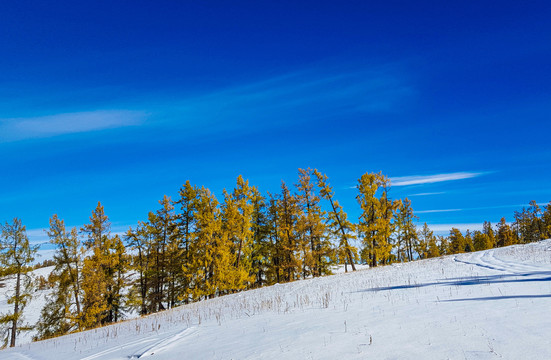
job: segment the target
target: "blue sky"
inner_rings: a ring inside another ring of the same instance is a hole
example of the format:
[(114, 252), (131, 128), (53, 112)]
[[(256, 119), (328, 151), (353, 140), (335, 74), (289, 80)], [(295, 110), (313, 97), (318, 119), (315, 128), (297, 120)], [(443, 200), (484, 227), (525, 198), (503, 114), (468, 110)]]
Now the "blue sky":
[(69, 2), (20, 1), (0, 4), (0, 160), (0, 222), (19, 216), (37, 242), (54, 212), (72, 226), (84, 224), (98, 201), (103, 203), (116, 231), (145, 219), (165, 193), (174, 197), (186, 179), (221, 194), (223, 188), (231, 188), (240, 173), (263, 192), (276, 192), (282, 180), (295, 184), (298, 168), (315, 167), (328, 174), (338, 198), (353, 219), (359, 215), (353, 187), (362, 173), (381, 171), (393, 179), (392, 198), (410, 197), (418, 217), (440, 231), (456, 226), (473, 229), (485, 220), (495, 222), (534, 200), (544, 205), (551, 200), (551, 147), (548, 142), (551, 128), (551, 4), (543, 2), (449, 2), (294, 1), (262, 2), (121, 1)]

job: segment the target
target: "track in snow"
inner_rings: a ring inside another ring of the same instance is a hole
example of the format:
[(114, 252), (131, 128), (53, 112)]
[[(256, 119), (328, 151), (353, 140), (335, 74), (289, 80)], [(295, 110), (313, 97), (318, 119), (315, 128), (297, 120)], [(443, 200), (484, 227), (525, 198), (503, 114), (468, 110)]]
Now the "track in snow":
[(165, 352), (179, 343), (187, 339), (191, 335), (197, 332), (197, 328), (191, 327), (193, 328), (188, 328), (178, 333), (163, 340), (158, 342), (152, 346), (139, 350), (133, 354), (130, 358), (133, 359), (139, 359), (152, 356), (158, 353)]
[(479, 266), (493, 270), (505, 272), (513, 274), (528, 274), (551, 270), (546, 266), (526, 264), (509, 260), (500, 259), (496, 254), (500, 249), (492, 249), (487, 251), (458, 255), (454, 257), (454, 261), (467, 264)]

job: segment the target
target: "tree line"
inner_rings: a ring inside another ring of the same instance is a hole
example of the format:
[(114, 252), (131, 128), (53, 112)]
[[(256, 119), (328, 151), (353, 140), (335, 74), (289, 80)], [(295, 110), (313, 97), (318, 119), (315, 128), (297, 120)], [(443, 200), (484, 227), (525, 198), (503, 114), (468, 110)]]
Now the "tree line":
[(551, 203), (542, 210), (533, 200), (528, 207), (514, 214), (515, 221), (509, 225), (504, 218), (494, 227), (488, 222), (484, 223), (483, 230), (464, 233), (453, 227), (448, 237), (435, 236), (426, 223), (418, 230), (410, 199), (390, 199), (390, 179), (381, 173), (366, 173), (358, 179), (356, 199), (362, 210), (357, 221), (351, 221), (338, 201), (326, 175), (314, 169), (299, 169), (298, 183), (291, 187), (282, 182), (279, 193), (262, 195), (258, 189), (239, 176), (233, 191), (223, 191), (223, 198), (220, 202), (209, 189), (186, 183), (180, 188), (176, 199), (164, 196), (158, 209), (149, 213), (146, 220), (139, 222), (122, 236), (111, 233), (110, 222), (100, 202), (92, 213), (89, 223), (80, 228), (67, 229), (62, 219), (53, 214), (46, 232), (56, 250), (51, 262), (54, 267), (48, 278), (32, 283), (29, 276), (37, 249), (29, 244), (25, 229), (19, 218), (3, 225), (0, 246), (1, 276), (15, 276), (15, 290), (8, 300), (14, 311), (0, 316), (4, 345), (14, 346), (17, 333), (33, 328), (23, 323), (22, 313), (35, 287), (51, 289), (36, 328), (38, 340), (93, 328), (122, 320), (131, 310), (146, 315), (192, 302), (259, 287), (331, 274), (332, 267), (340, 264), (354, 271), (359, 261), (374, 266), (529, 242), (551, 237)]

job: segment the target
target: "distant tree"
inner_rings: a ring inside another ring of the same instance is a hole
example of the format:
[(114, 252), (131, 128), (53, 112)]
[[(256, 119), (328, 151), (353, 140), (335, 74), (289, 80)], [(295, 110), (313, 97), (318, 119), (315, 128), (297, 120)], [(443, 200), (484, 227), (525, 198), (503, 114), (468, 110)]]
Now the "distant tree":
[(254, 280), (254, 276), (252, 273), (252, 246), (254, 233), (252, 227), (254, 206), (253, 203), (253, 189), (249, 184), (242, 176), (238, 176), (235, 188), (231, 194), (224, 191), (224, 201), (221, 214), (222, 218), (222, 229), (223, 235), (229, 242), (229, 250), (233, 258), (231, 261), (233, 265), (229, 274), (229, 278), (231, 291), (236, 291), (248, 288)]
[(252, 187), (252, 205), (253, 207), (251, 224), (253, 235), (251, 254), (252, 263), (251, 264), (254, 277), (254, 283), (253, 287), (260, 287), (267, 284), (273, 284), (275, 281), (268, 276), (273, 265), (271, 257), (271, 252), (272, 248), (270, 240), (270, 224), (267, 207), (266, 198), (259, 192), (257, 188)]
[[(392, 201), (388, 197), (388, 191), (390, 187), (390, 180), (381, 173), (365, 173), (358, 181), (358, 191), (357, 200), (362, 210), (359, 223), (359, 231), (364, 247), (362, 252), (364, 258), (369, 260), (370, 266), (374, 267), (380, 264), (385, 264), (390, 261), (392, 246), (390, 240), (393, 229), (393, 224), (394, 212), (400, 203)], [(407, 216), (414, 216), (412, 213)]]
[(439, 235), (438, 237), (437, 235), (438, 241), (438, 246), (439, 252), (441, 256), (445, 255), (449, 255), (452, 254), (450, 250), (450, 245), (447, 237)]
[(148, 221), (149, 231), (152, 236), (152, 257), (150, 265), (151, 273), (151, 277), (150, 282), (151, 290), (149, 294), (153, 311), (160, 311), (174, 306), (177, 298), (176, 283), (181, 273), (183, 252), (179, 246), (178, 226), (177, 226), (175, 210), (170, 197), (165, 196), (158, 202), (162, 207), (155, 212), (150, 212), (148, 216)]
[(542, 211), (536, 201), (533, 200), (529, 202), (529, 208), (523, 208), (521, 212), (515, 211), (515, 220), (512, 225), (519, 242), (526, 243), (538, 241), (544, 238), (545, 230), (544, 222), (542, 219)]
[(493, 231), (491, 223), (487, 221), (486, 220), (483, 224), (483, 234), (486, 235), (488, 243), (489, 248), (494, 248), (496, 245), (496, 241), (494, 231)]
[(296, 186), (298, 191), (297, 197), (302, 208), (298, 220), (298, 229), (299, 237), (302, 239), (301, 244), (303, 255), (303, 277), (310, 275), (315, 277), (330, 274), (331, 270), (330, 267), (335, 261), (335, 256), (333, 247), (329, 238), (326, 234), (326, 225), (327, 219), (326, 212), (321, 209), (320, 202), (320, 198), (315, 190), (315, 184), (312, 182), (313, 170), (309, 168), (307, 169), (299, 169), (299, 182)]
[(8, 345), (13, 348), (16, 343), (16, 338), (20, 331), (30, 330), (29, 326), (23, 324), (23, 312), (27, 303), (32, 298), (32, 282), (29, 273), (32, 269), (32, 264), (39, 246), (30, 246), (25, 227), (19, 218), (14, 218), (11, 224), (7, 222), (4, 225), (0, 225), (1, 229), (0, 248), (0, 263), (3, 267), (2, 271), (4, 276), (15, 276), (15, 285), (13, 294), (8, 297), (7, 302), (13, 305), (13, 310), (8, 313), (0, 314), (0, 325), (8, 325), (4, 332), (5, 336), (4, 343), (4, 347)]
[(116, 322), (123, 319), (125, 308), (125, 299), (123, 291), (127, 286), (129, 282), (126, 276), (130, 265), (130, 258), (126, 253), (125, 245), (119, 235), (115, 235), (112, 244), (111, 265), (113, 273), (112, 278), (113, 286), (111, 290), (111, 294), (112, 298), (110, 299), (112, 309), (110, 312), (110, 322)]
[(430, 258), (437, 257), (441, 255), (440, 250), (437, 243), (437, 238), (433, 236), (432, 236), (429, 238), (428, 255), (427, 257)]
[(515, 211), (514, 216), (515, 220), (512, 225), (512, 229), (516, 238), (522, 243), (529, 242), (533, 237), (531, 225), (531, 218), (529, 213), (525, 207), (520, 211)]
[(456, 228), (452, 228), (450, 231), (449, 240), (449, 253), (452, 254), (462, 253), (465, 252), (466, 244), (465, 238), (464, 237), (460, 230)]
[[(397, 241), (397, 243), (401, 245), (399, 248), (403, 248), (405, 257), (403, 258), (398, 257), (398, 261), (403, 260), (410, 261), (414, 260), (414, 251), (422, 250), (420, 246), (416, 227), (413, 221), (419, 218), (414, 215), (411, 205), (411, 201), (407, 198), (405, 200), (396, 202), (397, 206), (395, 226), (395, 230)], [(418, 256), (422, 258), (424, 257), (418, 252)], [(426, 245), (428, 245), (427, 241)]]
[(84, 253), (78, 237), (77, 229), (73, 228), (70, 232), (66, 231), (64, 221), (54, 214), (50, 220), (50, 228), (46, 231), (51, 243), (57, 248), (53, 256), (55, 266), (50, 275), (48, 280), (53, 292), (46, 297), (46, 303), (42, 311), (37, 327), (38, 333), (35, 337), (36, 340), (62, 335), (81, 329), (82, 310), (81, 305), (82, 298), (81, 279)]
[(281, 265), (282, 261), (280, 231), (279, 227), (280, 221), (280, 214), (277, 195), (269, 194), (269, 204), (267, 207), (266, 219), (267, 223), (266, 230), (267, 228), (269, 242), (266, 243), (263, 249), (265, 256), (269, 256), (268, 265), (265, 273), (266, 279), (266, 283), (270, 285), (283, 282), (283, 279)]
[(190, 295), (191, 282), (194, 275), (191, 273), (192, 265), (192, 259), (190, 247), (193, 234), (195, 230), (196, 220), (195, 216), (199, 193), (197, 186), (192, 186), (188, 180), (180, 189), (179, 194), (180, 198), (173, 203), (177, 205), (179, 209), (176, 214), (176, 220), (178, 228), (178, 235), (180, 246), (183, 249), (181, 263), (182, 276), (180, 280), (180, 296), (185, 304), (191, 300)]
[(419, 240), (417, 244), (416, 251), (419, 255), (420, 259), (423, 259), (440, 256), (440, 252), (437, 243), (436, 238), (433, 233), (428, 226), (427, 223), (424, 223), (423, 227), (418, 233), (418, 238)]
[(182, 240), (182, 236), (178, 222), (178, 216), (175, 211), (174, 203), (172, 202), (171, 198), (165, 195), (159, 203), (162, 207), (156, 213), (156, 217), (157, 223), (153, 226), (154, 232), (154, 243), (161, 243), (165, 246), (163, 263), (166, 277), (165, 281), (166, 289), (166, 304), (167, 308), (172, 308), (179, 304), (181, 299), (185, 297), (186, 289), (182, 265), (185, 263), (186, 253), (185, 244)]
[(469, 229), (467, 229), (467, 230), (464, 237), (465, 241), (465, 252), (471, 252), (475, 251), (474, 248), (473, 239), (471, 233)]
[(493, 247), (493, 242), (492, 242), (487, 234), (483, 232), (479, 231), (475, 231), (473, 237), (473, 242), (474, 250), (477, 251), (483, 250), (490, 249)]
[(545, 238), (544, 236), (545, 232), (545, 228), (544, 224), (542, 220), (542, 210), (534, 199), (529, 202), (528, 214), (529, 212), (530, 226), (530, 233), (529, 231), (530, 236), (527, 240), (528, 242), (532, 242), (541, 240)]
[(83, 293), (82, 309), (83, 313), (82, 328), (87, 329), (96, 327), (100, 325), (115, 322), (121, 318), (123, 309), (122, 304), (122, 290), (124, 286), (124, 269), (126, 265), (125, 249), (123, 244), (118, 236), (110, 236), (110, 223), (102, 205), (99, 202), (90, 219), (90, 223), (83, 226), (81, 232), (87, 236), (85, 243), (87, 252), (82, 270), (82, 280), (81, 285)]
[(498, 247), (502, 247), (512, 245), (514, 242), (514, 236), (510, 226), (507, 224), (505, 218), (501, 218), (501, 219), (498, 225), (497, 223), (496, 245)]
[(542, 238), (546, 239), (551, 238), (551, 200), (547, 206), (546, 206), (541, 218), (542, 220), (542, 225), (543, 231)]
[(190, 246), (191, 267), (187, 270), (192, 274), (191, 285), (191, 295), (194, 300), (209, 298), (228, 293), (232, 288), (231, 276), (235, 258), (231, 253), (232, 244), (229, 238), (223, 234), (221, 213), (217, 199), (209, 190), (203, 187), (198, 192), (195, 215), (196, 222), (195, 229), (192, 235)]
[(300, 215), (301, 209), (299, 205), (299, 199), (294, 195), (290, 191), (284, 182), (282, 182), (280, 196), (277, 201), (278, 224), (277, 227), (279, 231), (278, 236), (278, 243), (279, 265), (283, 279), (286, 282), (297, 280), (301, 276), (302, 262), (300, 255), (300, 241), (297, 224)]
[(337, 250), (340, 258), (344, 259), (345, 267), (346, 272), (348, 262), (354, 272), (356, 269), (355, 264), (357, 257), (357, 249), (351, 245), (351, 241), (356, 238), (355, 233), (355, 225), (350, 222), (347, 218), (347, 214), (343, 210), (338, 201), (334, 200), (334, 194), (333, 190), (329, 184), (327, 176), (314, 169), (314, 174), (317, 179), (317, 183), (321, 197), (329, 202), (331, 207), (327, 222), (329, 233), (336, 238), (340, 239), (338, 248)]
[(91, 329), (107, 322), (108, 317), (107, 284), (109, 280), (108, 275), (109, 261), (106, 254), (109, 250), (111, 224), (105, 213), (102, 205), (98, 201), (98, 205), (90, 218), (90, 224), (86, 224), (80, 231), (86, 235), (84, 243), (88, 253), (84, 260), (82, 271), (82, 280), (81, 284), (83, 293), (82, 306), (82, 329)]
[(153, 244), (152, 235), (147, 224), (140, 221), (134, 231), (131, 227), (127, 232), (125, 238), (131, 250), (135, 253), (131, 260), (129, 268), (137, 273), (137, 278), (131, 284), (130, 296), (128, 302), (130, 306), (139, 309), (140, 315), (145, 315), (149, 313), (153, 310), (153, 305), (149, 302), (150, 296), (149, 296), (151, 284), (150, 280), (151, 276), (151, 267), (153, 255)]

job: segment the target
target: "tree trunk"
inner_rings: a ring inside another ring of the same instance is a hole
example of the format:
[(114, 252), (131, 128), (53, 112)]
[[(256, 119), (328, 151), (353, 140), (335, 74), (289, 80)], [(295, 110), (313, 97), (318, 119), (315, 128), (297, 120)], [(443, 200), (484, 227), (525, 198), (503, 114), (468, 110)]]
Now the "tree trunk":
[(346, 238), (346, 235), (337, 212), (336, 211), (334, 204), (331, 198), (329, 198), (334, 213), (340, 228), (344, 242), (346, 251), (353, 271), (357, 271), (356, 270), (353, 260), (353, 256), (351, 250), (350, 250), (348, 242)]
[(14, 347), (15, 346), (16, 338), (19, 309), (20, 289), (21, 273), (22, 272), (18, 271), (17, 276), (15, 291), (14, 313), (13, 314), (14, 317), (12, 321), (11, 337), (10, 342), (10, 347)]
[(372, 258), (371, 267), (376, 267), (377, 265), (377, 259), (375, 251), (376, 247), (376, 241), (373, 237), (372, 252)]

